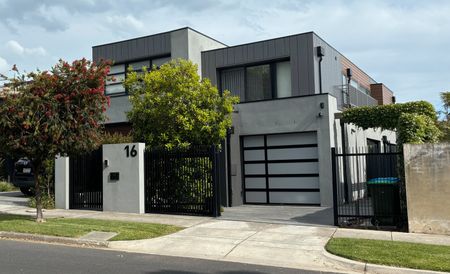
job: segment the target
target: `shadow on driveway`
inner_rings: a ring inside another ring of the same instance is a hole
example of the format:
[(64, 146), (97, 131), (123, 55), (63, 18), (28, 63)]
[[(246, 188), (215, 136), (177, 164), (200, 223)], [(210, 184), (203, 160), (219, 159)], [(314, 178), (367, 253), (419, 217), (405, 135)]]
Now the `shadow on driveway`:
[(28, 198), (28, 197), (23, 194), (19, 191), (16, 191), (12, 192), (0, 192), (0, 205), (12, 205), (23, 206), (27, 206)]
[(282, 205), (278, 206), (268, 205), (244, 205), (240, 206), (225, 208), (220, 218), (229, 220), (262, 222), (287, 224), (310, 225), (319, 225), (332, 226), (334, 221), (333, 218), (333, 211), (331, 207), (292, 206), (286, 206)]

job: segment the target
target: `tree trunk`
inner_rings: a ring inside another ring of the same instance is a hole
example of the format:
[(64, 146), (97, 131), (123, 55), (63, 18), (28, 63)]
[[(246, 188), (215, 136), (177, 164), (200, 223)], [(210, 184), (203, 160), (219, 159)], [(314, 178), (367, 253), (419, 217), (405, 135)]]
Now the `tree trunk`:
[(33, 168), (35, 184), (35, 190), (36, 210), (36, 222), (40, 223), (41, 222), (45, 222), (44, 218), (43, 217), (42, 205), (41, 192), (39, 176), (40, 170), (41, 170), (42, 162), (38, 161), (33, 161)]

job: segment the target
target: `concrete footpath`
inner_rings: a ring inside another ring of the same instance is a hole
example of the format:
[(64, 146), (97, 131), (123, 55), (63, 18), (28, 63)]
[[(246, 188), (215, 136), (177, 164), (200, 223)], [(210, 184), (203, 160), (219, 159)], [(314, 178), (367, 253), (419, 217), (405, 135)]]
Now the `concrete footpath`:
[[(450, 236), (444, 236), (367, 230), (345, 229), (328, 226), (308, 226), (224, 220), (205, 217), (200, 217), (173, 215), (147, 214), (143, 215), (77, 210), (48, 210), (44, 213), (45, 217), (85, 218), (169, 224), (185, 227), (182, 231), (169, 235), (152, 239), (133, 241), (110, 241), (107, 247), (117, 250), (140, 253), (197, 258), (295, 268), (328, 272), (360, 273), (434, 273), (432, 272), (400, 269), (359, 263), (334, 256), (326, 252), (324, 247), (329, 239), (333, 237), (340, 237), (374, 239), (425, 243), (445, 245), (450, 245)], [(28, 215), (34, 215), (34, 210), (21, 206), (0, 205), (0, 213)]]

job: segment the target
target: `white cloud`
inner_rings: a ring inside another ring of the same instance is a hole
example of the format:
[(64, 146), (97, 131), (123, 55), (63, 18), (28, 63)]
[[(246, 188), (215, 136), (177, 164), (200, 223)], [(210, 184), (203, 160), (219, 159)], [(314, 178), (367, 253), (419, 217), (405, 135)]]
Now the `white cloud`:
[(10, 65), (8, 63), (4, 58), (0, 57), (0, 73), (4, 74), (8, 73), (6, 72), (11, 69)]
[(139, 20), (133, 16), (131, 15), (121, 16), (123, 15), (114, 15), (112, 16), (108, 16), (107, 19), (108, 25), (109, 23), (113, 30), (114, 29), (120, 31), (126, 32), (135, 31), (139, 31), (144, 29), (144, 23)]
[(14, 40), (11, 40), (6, 43), (6, 47), (14, 53), (21, 56), (26, 55), (34, 55), (43, 56), (48, 55), (46, 51), (43, 47), (29, 48), (23, 46), (18, 42)]

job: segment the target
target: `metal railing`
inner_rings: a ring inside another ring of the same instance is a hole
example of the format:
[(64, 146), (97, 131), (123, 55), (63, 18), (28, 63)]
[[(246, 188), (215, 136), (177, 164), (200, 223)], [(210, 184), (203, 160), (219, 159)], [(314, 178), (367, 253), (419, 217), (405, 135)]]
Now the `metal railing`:
[(345, 107), (362, 106), (373, 106), (378, 105), (378, 101), (369, 95), (365, 93), (350, 85), (343, 85), (339, 86), (339, 88), (342, 92), (343, 96), (343, 104)]

